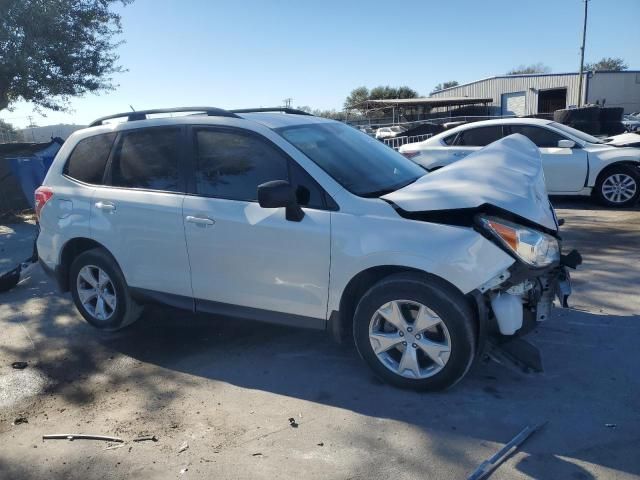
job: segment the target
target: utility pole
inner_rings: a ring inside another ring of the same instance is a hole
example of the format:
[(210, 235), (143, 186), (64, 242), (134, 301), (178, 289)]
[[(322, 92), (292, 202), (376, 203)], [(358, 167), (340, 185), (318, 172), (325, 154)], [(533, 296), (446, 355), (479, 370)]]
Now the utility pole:
[(290, 108), (291, 106), (292, 98), (287, 98), (283, 99), (283, 100), (285, 108)]
[(583, 32), (581, 50), (580, 70), (579, 75), (579, 92), (578, 107), (581, 107), (583, 103), (583, 95), (582, 91), (583, 87), (584, 56), (586, 37), (587, 20), (588, 8), (588, 0), (584, 0), (584, 17)]
[(28, 116), (27, 118), (29, 119), (29, 127), (31, 131), (32, 137), (32, 142), (36, 143), (35, 142), (34, 129), (34, 125), (32, 120), (32, 116)]

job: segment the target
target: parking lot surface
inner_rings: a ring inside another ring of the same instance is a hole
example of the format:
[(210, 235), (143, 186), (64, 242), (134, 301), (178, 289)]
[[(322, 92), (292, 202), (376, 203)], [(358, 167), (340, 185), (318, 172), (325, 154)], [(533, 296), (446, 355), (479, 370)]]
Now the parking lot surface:
[[(586, 201), (555, 199), (564, 224), (565, 248), (578, 248), (586, 261), (575, 274), (571, 309), (558, 310), (528, 338), (541, 349), (546, 372), (529, 375), (493, 362), (478, 362), (464, 381), (445, 393), (421, 394), (394, 389), (377, 381), (351, 347), (337, 345), (324, 333), (197, 315), (156, 307), (147, 309), (142, 319), (130, 328), (114, 334), (102, 334), (89, 327), (77, 313), (68, 294), (61, 296), (39, 269), (30, 281), (0, 296), (0, 479), (208, 478), (403, 479), (425, 478), (462, 479), (527, 425), (549, 422), (492, 475), (491, 479), (640, 479), (640, 294), (640, 209), (620, 211), (602, 209)], [(0, 225), (0, 271), (30, 254), (33, 224)], [(92, 441), (42, 440), (42, 434), (77, 433), (119, 436), (125, 444)], [(140, 435), (154, 435), (158, 441), (131, 442)], [(29, 362), (22, 371), (10, 366), (13, 361)]]

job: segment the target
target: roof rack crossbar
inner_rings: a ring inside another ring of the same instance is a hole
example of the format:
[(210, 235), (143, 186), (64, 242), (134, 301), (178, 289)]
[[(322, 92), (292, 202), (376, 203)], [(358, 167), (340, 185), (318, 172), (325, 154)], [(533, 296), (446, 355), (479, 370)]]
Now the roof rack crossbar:
[(155, 109), (136, 111), (126, 112), (107, 116), (99, 118), (93, 121), (89, 126), (90, 127), (101, 125), (108, 120), (121, 118), (125, 118), (129, 121), (134, 121), (147, 119), (147, 116), (152, 114), (175, 113), (200, 112), (210, 116), (219, 116), (224, 117), (239, 118), (236, 114), (230, 111), (214, 107), (177, 107), (175, 108)]
[(230, 112), (235, 113), (247, 113), (270, 112), (280, 112), (290, 114), (313, 116), (311, 113), (302, 110), (285, 107), (262, 107), (258, 108), (252, 108), (238, 109), (230, 110)]

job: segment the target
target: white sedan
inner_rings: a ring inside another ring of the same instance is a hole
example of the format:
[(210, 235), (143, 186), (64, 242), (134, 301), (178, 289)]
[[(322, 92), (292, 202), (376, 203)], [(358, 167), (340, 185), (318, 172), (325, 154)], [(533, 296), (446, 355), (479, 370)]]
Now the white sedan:
[(392, 126), (390, 127), (381, 127), (376, 130), (375, 138), (378, 139), (394, 138), (401, 135), (407, 130), (400, 126)]
[[(529, 138), (540, 150), (548, 193), (554, 195), (593, 195), (606, 206), (623, 207), (634, 205), (640, 195), (640, 148), (616, 146), (615, 139), (606, 139), (609, 143), (570, 127), (548, 120), (528, 118), (509, 118), (468, 123), (444, 132), (421, 142), (403, 145), (399, 152), (430, 171), (437, 169), (457, 161), (499, 139), (512, 134), (521, 134)], [(633, 143), (625, 139), (626, 144)]]

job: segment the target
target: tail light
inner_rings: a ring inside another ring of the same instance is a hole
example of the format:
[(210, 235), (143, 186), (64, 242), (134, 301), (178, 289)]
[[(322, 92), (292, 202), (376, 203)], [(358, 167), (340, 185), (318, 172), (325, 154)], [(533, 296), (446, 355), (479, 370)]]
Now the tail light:
[(42, 209), (48, 201), (52, 198), (53, 194), (53, 190), (50, 188), (45, 186), (41, 186), (37, 188), (34, 194), (35, 200), (35, 211), (36, 217), (39, 222), (40, 219), (40, 213)]
[(403, 151), (405, 152), (401, 152), (403, 156), (410, 159), (415, 157), (419, 155), (419, 151)]

